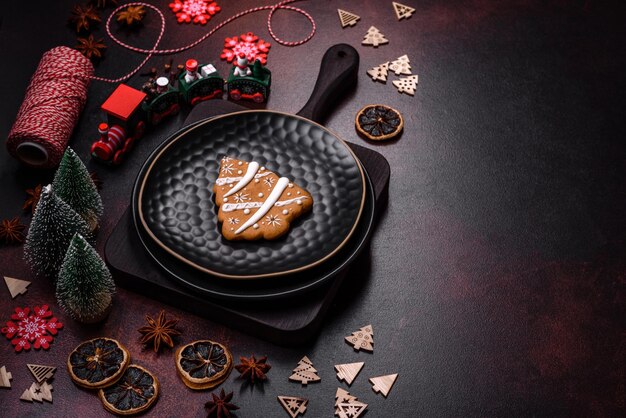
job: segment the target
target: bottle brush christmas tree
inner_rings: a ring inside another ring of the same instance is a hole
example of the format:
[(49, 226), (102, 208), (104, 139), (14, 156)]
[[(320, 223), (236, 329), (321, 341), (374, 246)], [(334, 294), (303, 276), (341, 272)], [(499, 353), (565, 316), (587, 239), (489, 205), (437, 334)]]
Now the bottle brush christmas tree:
[(55, 193), (82, 217), (90, 227), (92, 231), (96, 229), (100, 217), (103, 211), (103, 207), (101, 199), (96, 187), (88, 171), (78, 156), (72, 149), (68, 147), (64, 154), (56, 173), (52, 184)]
[(24, 247), (24, 255), (26, 260), (35, 274), (43, 276), (56, 277), (61, 265), (70, 242), (74, 234), (78, 232), (90, 238), (90, 230), (85, 221), (66, 203), (55, 195), (50, 184), (43, 189), (38, 205), (32, 219)]
[(76, 234), (72, 239), (64, 259), (57, 281), (56, 294), (57, 300), (62, 309), (73, 318), (81, 322), (88, 323), (97, 322), (105, 318), (109, 311), (112, 303), (112, 297), (115, 290), (115, 286), (108, 268), (95, 250), (80, 234)]

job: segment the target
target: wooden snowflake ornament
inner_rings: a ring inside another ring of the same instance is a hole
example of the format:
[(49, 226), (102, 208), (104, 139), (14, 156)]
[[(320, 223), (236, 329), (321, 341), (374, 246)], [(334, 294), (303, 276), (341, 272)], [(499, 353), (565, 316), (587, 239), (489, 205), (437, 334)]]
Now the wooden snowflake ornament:
[(300, 414), (305, 414), (306, 410), (308, 399), (297, 397), (281, 396), (277, 396), (278, 400), (283, 407), (287, 412), (291, 418), (296, 418)]
[(380, 81), (384, 83), (387, 81), (387, 78), (389, 66), (389, 61), (378, 66), (372, 67), (371, 69), (367, 71), (367, 74), (371, 77), (373, 81)]
[(373, 26), (372, 25), (364, 36), (364, 40), (362, 42), (363, 45), (367, 45), (377, 47), (380, 45), (387, 44), (389, 41), (385, 37), (378, 29)]
[(373, 329), (371, 325), (367, 325), (352, 333), (352, 335), (344, 337), (346, 342), (354, 347), (355, 351), (363, 350), (373, 352)]
[(392, 2), (392, 4), (398, 20), (400, 20), (404, 18), (406, 19), (410, 18), (415, 11), (416, 9), (413, 8), (396, 2)]
[(337, 378), (341, 381), (345, 381), (350, 386), (354, 380), (361, 370), (364, 365), (364, 362), (358, 362), (356, 363), (342, 364), (334, 366), (337, 373)]
[(41, 384), (43, 382), (52, 378), (56, 370), (56, 367), (48, 366), (33, 364), (27, 364), (28, 368), (35, 378), (37, 383)]
[(409, 57), (405, 54), (390, 63), (388, 68), (397, 75), (401, 75), (402, 74), (407, 75), (411, 75), (411, 69)]
[(4, 276), (5, 283), (13, 299), (17, 296), (21, 294), (25, 294), (27, 292), (27, 288), (32, 282), (27, 281)]
[(317, 375), (317, 370), (313, 366), (312, 362), (305, 355), (300, 361), (295, 369), (293, 369), (293, 374), (289, 378), (289, 380), (302, 383), (302, 385), (306, 385), (310, 382), (317, 382), (322, 379)]
[(337, 9), (337, 10), (342, 28), (344, 28), (348, 26), (354, 26), (360, 18), (359, 16), (341, 9)]
[(381, 393), (384, 397), (388, 397), (387, 396), (395, 382), (399, 374), (393, 374), (391, 375), (381, 376), (368, 379), (373, 386), (372, 389), (377, 393)]
[(27, 351), (31, 349), (31, 344), (36, 349), (48, 349), (59, 329), (63, 329), (63, 324), (58, 322), (46, 305), (42, 305), (41, 307), (35, 306), (31, 313), (30, 307), (20, 308), (15, 308), (15, 313), (10, 316), (11, 320), (6, 322), (6, 326), (0, 329), (0, 331), (6, 338), (10, 340), (16, 352)]
[(401, 78), (393, 81), (393, 84), (397, 89), (399, 93), (405, 93), (410, 95), (414, 95), (418, 82), (418, 75), (412, 75), (410, 76)]
[(222, 9), (215, 2), (208, 0), (175, 0), (168, 5), (172, 11), (176, 16), (178, 23), (191, 23), (205, 25), (211, 18)]
[(5, 388), (11, 388), (11, 384), (10, 380), (12, 379), (12, 374), (6, 370), (6, 366), (2, 366), (1, 368), (0, 366), (0, 387)]

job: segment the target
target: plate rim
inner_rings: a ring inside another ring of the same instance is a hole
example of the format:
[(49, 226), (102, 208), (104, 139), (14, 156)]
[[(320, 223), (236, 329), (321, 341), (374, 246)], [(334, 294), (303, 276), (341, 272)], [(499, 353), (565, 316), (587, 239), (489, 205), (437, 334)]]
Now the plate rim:
[[(138, 175), (142, 177), (141, 183), (137, 182), (135, 187), (140, 186), (133, 194), (132, 204), (135, 223), (137, 214), (144, 230), (157, 245), (170, 254), (181, 261), (202, 272), (225, 279), (248, 280), (282, 276), (303, 271), (319, 265), (333, 256), (349, 241), (357, 227), (361, 218), (366, 196), (366, 182), (363, 170), (357, 156), (342, 138), (334, 132), (321, 124), (301, 116), (285, 112), (263, 109), (256, 110), (243, 110), (215, 116), (184, 128), (165, 141), (147, 158)], [(359, 171), (361, 182), (361, 199), (357, 215), (349, 232), (339, 244), (330, 252), (318, 260), (296, 268), (269, 273), (248, 275), (236, 275), (215, 271), (200, 265), (168, 247), (154, 234), (145, 221), (142, 209), (142, 197), (147, 179), (153, 167), (164, 152), (181, 138), (194, 130), (217, 120), (248, 113), (269, 113), (292, 117), (317, 126), (331, 135), (350, 153)]]

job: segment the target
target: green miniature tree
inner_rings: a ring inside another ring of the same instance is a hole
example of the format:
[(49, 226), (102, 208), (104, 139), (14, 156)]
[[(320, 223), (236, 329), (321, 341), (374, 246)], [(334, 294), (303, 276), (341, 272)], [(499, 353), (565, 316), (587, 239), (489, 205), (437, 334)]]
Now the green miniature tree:
[(90, 238), (90, 229), (84, 220), (66, 203), (53, 193), (51, 185), (47, 185), (42, 191), (40, 199), (32, 219), (24, 247), (24, 256), (34, 273), (41, 276), (56, 277), (59, 270), (69, 244), (74, 234), (78, 232)]
[(112, 297), (115, 290), (115, 286), (108, 268), (95, 250), (80, 234), (75, 234), (70, 244), (66, 254), (57, 280), (56, 295), (58, 303), (65, 312), (78, 321), (86, 323), (91, 323), (100, 321), (107, 315), (112, 303)]
[(78, 156), (72, 149), (68, 147), (64, 154), (56, 173), (52, 185), (56, 194), (79, 214), (87, 223), (90, 227), (92, 231), (96, 229), (99, 219), (103, 212), (103, 208), (102, 201), (95, 185), (88, 171)]

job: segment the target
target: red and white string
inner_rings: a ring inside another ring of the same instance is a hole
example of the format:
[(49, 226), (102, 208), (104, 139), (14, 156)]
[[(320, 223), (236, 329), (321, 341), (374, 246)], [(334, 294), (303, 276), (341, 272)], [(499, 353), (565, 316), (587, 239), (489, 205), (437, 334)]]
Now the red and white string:
[[(115, 79), (93, 76), (91, 78), (98, 81), (113, 83), (117, 83), (126, 80), (138, 72), (153, 55), (166, 55), (173, 54), (187, 50), (199, 44), (211, 36), (217, 31), (226, 25), (239, 18), (246, 15), (265, 10), (269, 10), (267, 21), (267, 26), (270, 36), (278, 43), (285, 46), (297, 46), (305, 43), (313, 37), (316, 31), (316, 25), (312, 16), (304, 10), (296, 7), (288, 5), (299, 0), (284, 0), (275, 4), (256, 7), (245, 10), (236, 14), (221, 22), (201, 37), (189, 44), (181, 47), (169, 49), (157, 49), (165, 33), (165, 17), (161, 11), (154, 5), (143, 2), (133, 2), (117, 7), (111, 14), (107, 20), (105, 26), (108, 36), (119, 45), (125, 48), (135, 52), (141, 53), (146, 55), (142, 62), (135, 68), (124, 76)], [(113, 34), (111, 30), (111, 22), (117, 12), (130, 6), (143, 6), (154, 10), (161, 19), (160, 30), (156, 40), (152, 48), (148, 49), (141, 48), (130, 45), (122, 41)], [(311, 31), (304, 39), (297, 41), (286, 41), (278, 37), (274, 32), (272, 28), (272, 19), (276, 11), (281, 9), (296, 12), (301, 14), (308, 19), (311, 25)]]

